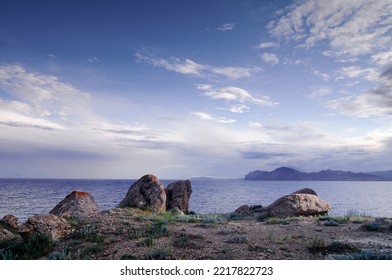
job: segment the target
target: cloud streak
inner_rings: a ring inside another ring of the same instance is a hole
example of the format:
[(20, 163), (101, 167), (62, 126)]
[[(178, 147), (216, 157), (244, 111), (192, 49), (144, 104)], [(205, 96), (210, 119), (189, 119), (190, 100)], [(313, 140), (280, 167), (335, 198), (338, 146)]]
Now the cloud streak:
[(201, 64), (193, 61), (189, 59), (182, 60), (178, 58), (171, 59), (169, 60), (160, 58), (156, 58), (148, 55), (144, 55), (140, 53), (135, 53), (135, 59), (138, 63), (150, 65), (166, 69), (166, 70), (175, 72), (186, 75), (191, 75), (206, 78), (210, 76), (222, 76), (232, 80), (249, 77), (256, 73), (260, 72), (262, 68), (256, 67), (234, 67), (230, 66), (226, 67), (219, 67), (213, 66), (206, 64)]
[(204, 112), (192, 112), (192, 114), (203, 120), (213, 121), (218, 123), (227, 124), (235, 123), (236, 121), (237, 120), (231, 119), (230, 119), (223, 117), (217, 117)]
[(247, 102), (263, 106), (273, 106), (277, 104), (277, 103), (272, 102), (268, 96), (264, 96), (260, 98), (255, 97), (245, 90), (241, 88), (237, 87), (230, 86), (221, 88), (214, 88), (209, 85), (199, 85), (197, 89), (204, 91), (204, 95), (212, 99), (219, 100), (223, 100), (231, 102), (239, 102), (243, 103)]
[(234, 29), (236, 25), (233, 23), (225, 23), (215, 28), (215, 30), (220, 31), (230, 31)]

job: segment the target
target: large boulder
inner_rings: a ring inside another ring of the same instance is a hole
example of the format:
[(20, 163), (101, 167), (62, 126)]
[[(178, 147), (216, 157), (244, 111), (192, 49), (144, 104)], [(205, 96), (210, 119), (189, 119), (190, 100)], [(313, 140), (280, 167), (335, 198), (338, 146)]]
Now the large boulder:
[(66, 218), (71, 217), (82, 218), (94, 215), (100, 212), (99, 211), (98, 207), (93, 197), (89, 192), (74, 191), (69, 194), (58, 204), (48, 213), (61, 217)]
[(25, 240), (29, 239), (32, 235), (45, 235), (53, 240), (57, 240), (69, 234), (72, 230), (70, 224), (64, 219), (59, 217), (52, 214), (44, 214), (40, 215), (36, 215), (28, 219), (25, 223), (20, 226), (18, 232)]
[(166, 194), (166, 206), (167, 210), (171, 210), (177, 208), (186, 214), (189, 212), (189, 203), (190, 197), (192, 193), (192, 189), (191, 182), (188, 180), (179, 180), (168, 185), (165, 190)]
[(139, 180), (132, 184), (127, 193), (125, 198), (119, 203), (118, 207), (129, 207), (143, 209), (147, 209), (158, 212), (166, 210), (166, 194), (163, 186), (156, 176), (148, 174), (143, 176)]
[(305, 191), (303, 190), (295, 192), (289, 195), (284, 196), (275, 201), (271, 205), (267, 206), (263, 212), (271, 216), (285, 218), (283, 217), (298, 216), (307, 216), (327, 214), (331, 207), (329, 203), (321, 199), (316, 195), (314, 191), (310, 189), (306, 189)]

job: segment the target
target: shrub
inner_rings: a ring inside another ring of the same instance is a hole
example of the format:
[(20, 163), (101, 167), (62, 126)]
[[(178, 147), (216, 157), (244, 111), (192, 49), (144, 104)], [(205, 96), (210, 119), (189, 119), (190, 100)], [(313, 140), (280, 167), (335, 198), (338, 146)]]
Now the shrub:
[(161, 247), (163, 248), (154, 248), (145, 254), (143, 258), (145, 260), (165, 260), (169, 259), (171, 254), (170, 249), (166, 247)]
[(239, 234), (241, 235), (236, 235), (229, 238), (227, 242), (230, 243), (246, 243), (247, 241), (247, 236), (244, 234)]
[(368, 231), (382, 231), (382, 227), (381, 223), (380, 223), (376, 221), (374, 222), (363, 225), (363, 228)]
[(269, 218), (271, 217), (270, 214), (266, 213), (262, 213), (256, 217), (256, 220), (260, 222), (264, 222)]
[(214, 224), (220, 222), (222, 222), (224, 219), (222, 215), (218, 215), (214, 214), (213, 215), (209, 215), (204, 217), (202, 221), (205, 224)]

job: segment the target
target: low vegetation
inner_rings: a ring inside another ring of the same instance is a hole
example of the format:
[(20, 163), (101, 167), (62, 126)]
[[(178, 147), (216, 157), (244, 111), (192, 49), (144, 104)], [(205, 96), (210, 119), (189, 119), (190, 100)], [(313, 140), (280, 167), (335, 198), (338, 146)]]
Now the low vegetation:
[(298, 217), (279, 218), (266, 216), (230, 214), (188, 215), (180, 215), (169, 212), (161, 213), (131, 209), (114, 209), (101, 213), (99, 217), (82, 220), (75, 219), (69, 220), (74, 230), (69, 236), (56, 242), (43, 235), (33, 236), (27, 241), (17, 237), (0, 241), (0, 259), (45, 259), (56, 260), (79, 259), (119, 259), (130, 260), (137, 259), (154, 260), (177, 259), (369, 259), (392, 259), (392, 245), (390, 241), (392, 230), (392, 219), (377, 219), (354, 213), (342, 216)]

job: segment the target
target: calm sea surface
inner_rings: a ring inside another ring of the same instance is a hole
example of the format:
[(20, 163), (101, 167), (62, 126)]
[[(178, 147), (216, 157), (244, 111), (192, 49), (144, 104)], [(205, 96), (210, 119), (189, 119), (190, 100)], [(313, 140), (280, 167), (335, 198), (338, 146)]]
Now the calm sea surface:
[[(304, 187), (312, 188), (318, 193), (319, 197), (331, 203), (332, 207), (330, 215), (344, 215), (353, 210), (361, 214), (384, 217), (392, 217), (392, 182), (381, 182), (301, 181), (246, 181), (238, 179), (217, 180), (191, 180), (193, 191), (190, 202), (190, 210), (199, 213), (230, 213), (243, 204), (259, 204), (266, 206), (278, 198)], [(22, 222), (34, 214), (47, 213), (69, 193), (74, 190), (87, 191), (93, 195), (100, 209), (104, 210), (116, 207), (124, 197), (130, 186), (135, 180), (88, 180), (66, 179), (0, 179), (0, 218), (9, 213), (16, 215)], [(174, 180), (161, 180), (165, 187)]]

